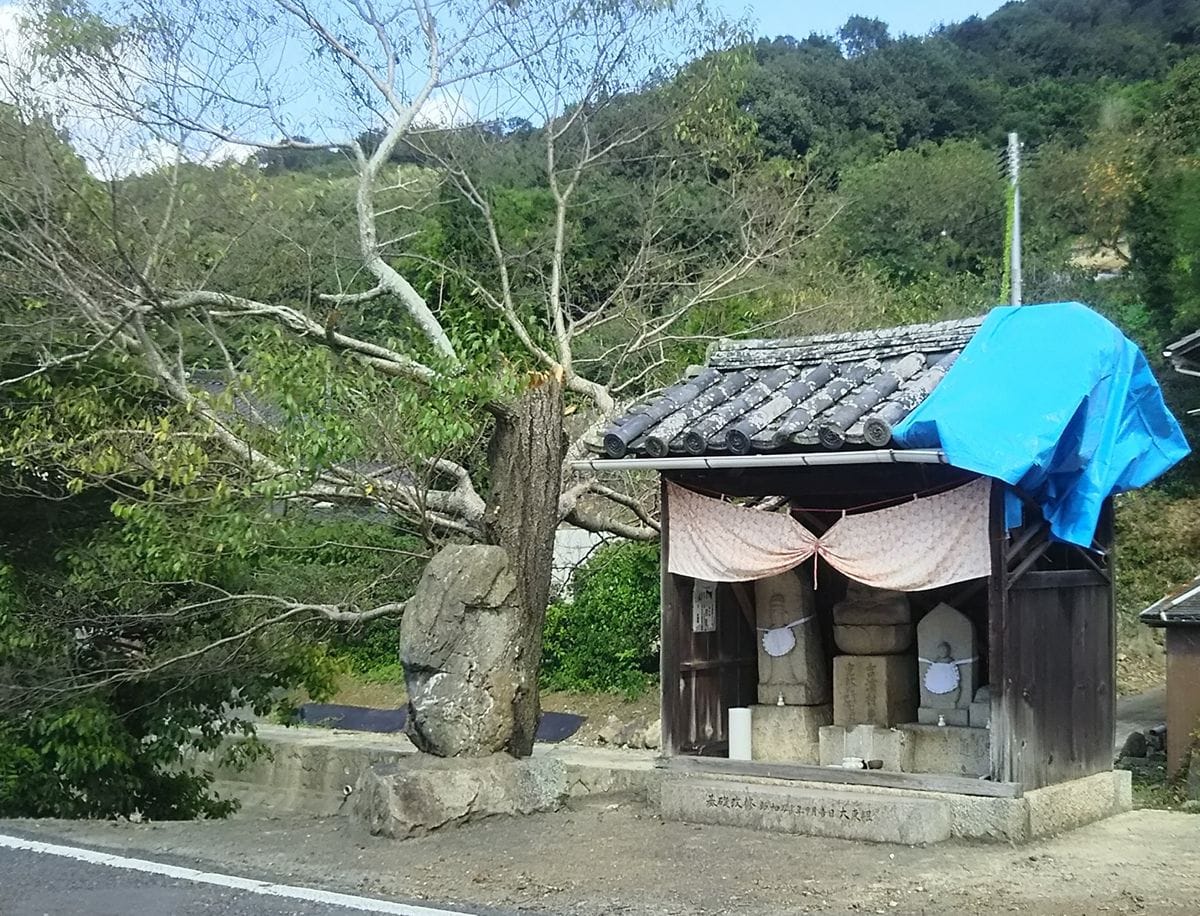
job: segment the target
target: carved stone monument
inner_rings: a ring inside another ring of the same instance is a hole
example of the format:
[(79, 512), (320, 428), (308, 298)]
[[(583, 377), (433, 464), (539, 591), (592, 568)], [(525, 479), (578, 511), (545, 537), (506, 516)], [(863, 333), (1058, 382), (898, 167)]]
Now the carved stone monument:
[(944, 602), (925, 615), (917, 626), (920, 698), (918, 723), (969, 726), (969, 710), (978, 686), (978, 662), (976, 636), (970, 619)]
[(833, 607), (834, 639), (840, 651), (852, 655), (881, 655), (898, 654), (909, 650), (913, 641), (913, 629), (908, 596), (902, 592), (879, 589), (850, 580), (845, 598)]
[(834, 658), (834, 679), (833, 724), (843, 726), (867, 725), (890, 726), (911, 721), (916, 711), (918, 697), (915, 680), (915, 660), (911, 654), (870, 656), (842, 655)]
[(813, 589), (809, 581), (794, 572), (785, 573), (756, 581), (754, 590), (758, 637), (759, 704), (777, 706), (780, 700), (786, 705), (813, 706), (828, 703), (831, 697), (828, 667), (817, 619)]

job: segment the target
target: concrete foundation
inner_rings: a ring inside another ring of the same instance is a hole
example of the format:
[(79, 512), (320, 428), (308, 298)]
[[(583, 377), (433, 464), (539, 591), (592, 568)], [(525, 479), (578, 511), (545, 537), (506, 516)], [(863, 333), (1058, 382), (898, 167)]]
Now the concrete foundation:
[(947, 726), (929, 726), (909, 723), (890, 728), (868, 725), (846, 727), (835, 725), (819, 729), (819, 763), (824, 766), (840, 765), (845, 757), (882, 761), (882, 769), (897, 772), (980, 777), (990, 772), (990, 734), (989, 730)]
[(704, 824), (732, 825), (776, 832), (925, 846), (951, 837), (951, 811), (943, 799), (867, 794), (805, 784), (772, 784), (672, 777), (664, 782), (662, 790), (662, 814), (665, 819)]
[[(726, 824), (779, 832), (909, 844), (932, 843), (951, 838), (1020, 843), (1076, 827), (1132, 809), (1130, 773), (1115, 770), (1034, 791), (1015, 798), (996, 798), (945, 793), (766, 779), (752, 777), (669, 775), (662, 782), (662, 813), (664, 818), (704, 824)], [(843, 809), (850, 813), (849, 819), (842, 818)]]
[(991, 707), (990, 700), (986, 701), (982, 701), (972, 702), (969, 708), (969, 712), (968, 725), (973, 728), (988, 728), (990, 723), (990, 717)]
[(819, 730), (832, 721), (832, 705), (827, 703), (816, 706), (796, 706), (760, 705), (753, 707), (752, 720), (752, 756), (754, 760), (773, 762), (818, 763), (819, 754)]

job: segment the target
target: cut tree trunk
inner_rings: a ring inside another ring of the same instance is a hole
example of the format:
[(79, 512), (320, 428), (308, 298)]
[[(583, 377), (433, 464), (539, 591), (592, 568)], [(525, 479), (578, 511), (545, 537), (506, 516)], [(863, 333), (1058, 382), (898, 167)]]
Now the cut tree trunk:
[(515, 599), (523, 612), (524, 626), (518, 637), (517, 657), (513, 661), (516, 684), (513, 735), (508, 751), (515, 756), (531, 755), (539, 715), (538, 674), (541, 661), (543, 628), (548, 598), (565, 447), (563, 428), (563, 389), (561, 376), (549, 374), (536, 377), (528, 389), (511, 403), (496, 411), (496, 424), (489, 447), (490, 485), (484, 524), (487, 541), (505, 549), (517, 588)]

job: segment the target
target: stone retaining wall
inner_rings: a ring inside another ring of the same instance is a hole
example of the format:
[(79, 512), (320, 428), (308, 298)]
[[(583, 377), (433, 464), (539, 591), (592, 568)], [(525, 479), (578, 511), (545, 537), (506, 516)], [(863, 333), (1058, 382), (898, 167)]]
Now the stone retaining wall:
[[(727, 824), (784, 832), (916, 844), (963, 838), (1017, 843), (1066, 830), (1132, 809), (1130, 773), (1117, 770), (1026, 793), (1021, 798), (998, 798), (709, 774), (684, 774), (655, 768), (655, 753), (564, 745), (538, 745), (534, 756), (557, 758), (565, 768), (568, 798), (610, 793), (636, 797), (673, 819), (710, 824)], [(240, 772), (218, 770), (217, 791), (241, 798), (244, 811), (281, 814), (346, 815), (353, 811), (353, 794), (366, 770), (379, 765), (399, 767), (416, 751), (402, 735), (371, 735), (333, 730), (260, 725), (260, 737), (272, 754)]]

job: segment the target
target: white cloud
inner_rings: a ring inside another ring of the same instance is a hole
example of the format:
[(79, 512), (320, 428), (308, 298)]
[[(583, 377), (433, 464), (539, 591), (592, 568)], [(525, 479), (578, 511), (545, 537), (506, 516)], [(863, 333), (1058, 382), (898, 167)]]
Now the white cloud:
[(424, 103), (414, 121), (417, 127), (425, 128), (454, 127), (466, 125), (475, 122), (477, 113), (475, 104), (461, 92), (456, 90), (442, 90), (432, 94)]
[[(16, 105), (27, 112), (40, 111), (66, 131), (76, 152), (84, 159), (93, 174), (105, 178), (146, 173), (179, 160), (207, 164), (247, 160), (255, 151), (253, 147), (196, 135), (171, 139), (148, 131), (131, 119), (115, 114), (85, 78), (55, 78), (38, 70), (29, 38), (23, 30), (24, 9), (18, 4), (0, 4), (0, 101)], [(145, 59), (129, 49), (122, 60), (127, 89), (137, 87), (138, 61)]]
[(13, 100), (30, 67), (30, 59), (27, 44), (23, 39), (20, 26), (21, 10), (18, 6), (12, 4), (0, 5), (0, 100), (7, 101)]

